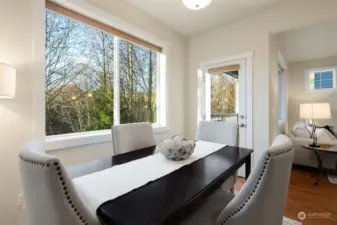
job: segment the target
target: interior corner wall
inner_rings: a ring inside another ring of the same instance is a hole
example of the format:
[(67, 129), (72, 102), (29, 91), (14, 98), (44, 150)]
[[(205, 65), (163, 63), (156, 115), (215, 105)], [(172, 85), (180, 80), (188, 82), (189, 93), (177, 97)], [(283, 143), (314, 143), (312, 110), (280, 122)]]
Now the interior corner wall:
[(25, 215), (24, 210), (18, 208), (18, 194), (22, 192), (20, 185), (19, 169), (18, 162), (19, 162), (18, 153), (25, 143), (33, 137), (33, 108), (34, 76), (44, 75), (38, 72), (44, 71), (44, 65), (40, 63), (42, 59), (37, 59), (35, 52), (35, 44), (39, 43), (43, 45), (44, 41), (44, 31), (41, 26), (44, 22), (44, 11), (40, 11), (44, 8), (44, 1), (40, 0), (29, 1), (15, 0), (5, 0), (0, 2), (0, 26), (2, 30), (0, 37), (0, 61), (10, 65), (16, 68), (16, 89), (15, 98), (11, 99), (0, 99), (0, 141), (1, 145), (0, 170), (0, 177), (1, 181), (0, 190), (0, 212), (1, 224), (11, 225), (26, 224)]
[(298, 62), (290, 63), (288, 73), (289, 74), (287, 86), (289, 99), (288, 109), (289, 127), (290, 130), (296, 122), (300, 121), (304, 122), (304, 120), (300, 120), (299, 115), (299, 105), (302, 103), (310, 103), (314, 102), (323, 103), (330, 103), (332, 119), (328, 120), (319, 120), (316, 122), (320, 125), (332, 125), (336, 131), (337, 127), (337, 91), (319, 91), (313, 92), (305, 90), (305, 70), (310, 69), (326, 67), (333, 67), (337, 69), (337, 56), (333, 57), (329, 57)]
[[(283, 0), (275, 3), (270, 7), (262, 12), (248, 18), (242, 18), (240, 21), (191, 37), (189, 43), (189, 69), (187, 87), (185, 90), (185, 110), (186, 130), (189, 137), (194, 137), (197, 125), (198, 94), (197, 85), (197, 72), (200, 68), (202, 62), (214, 59), (227, 57), (249, 51), (254, 51), (253, 64), (253, 136), (254, 160), (258, 159), (263, 151), (267, 149), (275, 131), (270, 132), (270, 101), (269, 97), (270, 93), (270, 72), (269, 68), (270, 62), (269, 56), (270, 54), (269, 33), (277, 33), (293, 29), (327, 20), (337, 18), (335, 11), (337, 6), (337, 2), (333, 0), (327, 0), (323, 3), (318, 0)], [(273, 127), (275, 123), (273, 118)]]
[(279, 88), (278, 65), (278, 36), (274, 34), (270, 34), (269, 39), (269, 143), (270, 145), (278, 134), (278, 127), (279, 107)]
[[(39, 115), (44, 115), (44, 103), (43, 98), (35, 98), (44, 88), (44, 68), (45, 0), (24, 1), (20, 0), (2, 0), (0, 4), (0, 26), (3, 30), (0, 36), (0, 61), (15, 67), (17, 71), (16, 88), (16, 95), (14, 99), (8, 100), (0, 99), (0, 141), (1, 145), (0, 174), (1, 183), (0, 188), (0, 212), (1, 224), (12, 225), (28, 225), (25, 215), (25, 210), (18, 208), (18, 194), (22, 193), (20, 182), (18, 159), (18, 154), (26, 142), (41, 137), (35, 133), (44, 129), (44, 120)], [(176, 134), (185, 135), (184, 112), (184, 96), (186, 65), (186, 50), (187, 40), (183, 37), (142, 11), (119, 0), (101, 1), (66, 0), (75, 4), (79, 2), (91, 3), (110, 14), (118, 16), (136, 28), (144, 30), (167, 42), (167, 93), (168, 97), (167, 108), (169, 132), (156, 135), (158, 139)], [(110, 155), (112, 150), (112, 144), (108, 142), (58, 150), (50, 153), (58, 156), (67, 164), (72, 164)]]
[(279, 59), (277, 59), (282, 61), (278, 63), (282, 64), (281, 65), (283, 70), (282, 75), (282, 82), (281, 86), (279, 83), (279, 87), (283, 88), (281, 89), (283, 90), (279, 90), (279, 97), (283, 96), (284, 98), (281, 103), (281, 104), (283, 108), (282, 113), (282, 117), (285, 121), (285, 134), (288, 134), (289, 126), (288, 128), (289, 123), (288, 114), (288, 90), (287, 86), (288, 82), (288, 64), (287, 60), (284, 56), (285, 50), (281, 40), (280, 41), (280, 36), (278, 33), (276, 36), (278, 43), (278, 54), (280, 54)]

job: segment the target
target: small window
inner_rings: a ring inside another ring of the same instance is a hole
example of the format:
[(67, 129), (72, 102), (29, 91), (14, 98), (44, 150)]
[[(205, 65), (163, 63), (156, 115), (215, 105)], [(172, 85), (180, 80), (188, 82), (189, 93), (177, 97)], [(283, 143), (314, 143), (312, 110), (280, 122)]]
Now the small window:
[(306, 86), (307, 90), (324, 90), (331, 89), (331, 90), (335, 88), (335, 80), (336, 72), (334, 68), (328, 68), (324, 69), (310, 70), (306, 71), (307, 82)]

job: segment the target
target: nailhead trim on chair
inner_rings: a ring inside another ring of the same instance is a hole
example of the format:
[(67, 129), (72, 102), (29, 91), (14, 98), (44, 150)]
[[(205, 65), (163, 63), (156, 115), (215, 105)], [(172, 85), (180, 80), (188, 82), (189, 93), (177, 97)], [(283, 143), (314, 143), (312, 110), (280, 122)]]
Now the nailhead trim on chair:
[(264, 176), (266, 169), (272, 157), (281, 155), (291, 151), (293, 148), (286, 150), (275, 153), (268, 153), (268, 154), (265, 161), (264, 166), (261, 172), (253, 189), (240, 206), (236, 209), (230, 213), (228, 215), (221, 223), (221, 225), (223, 225), (232, 217), (236, 214), (240, 212), (248, 203), (256, 191), (256, 190), (260, 184), (261, 181), (263, 176)]
[(32, 164), (37, 165), (39, 165), (43, 167), (45, 166), (48, 167), (50, 166), (50, 163), (45, 163), (40, 161), (27, 159), (20, 155), (21, 156), (19, 156), (22, 161)]
[[(64, 183), (64, 178), (63, 178), (61, 169), (57, 162), (53, 162), (52, 164), (55, 168), (57, 172), (58, 178), (59, 176), (60, 183), (64, 192), (63, 193), (70, 207), (72, 208), (79, 220), (80, 221), (85, 225), (89, 225), (89, 224), (80, 213), (77, 208), (75, 204), (73, 204), (73, 200), (72, 200), (68, 191), (68, 186), (67, 188), (65, 181)], [(49, 163), (42, 162), (40, 161), (27, 159), (20, 155), (20, 159), (25, 162), (28, 163), (35, 165), (39, 165), (43, 167), (46, 166), (46, 167), (50, 167), (51, 164)]]

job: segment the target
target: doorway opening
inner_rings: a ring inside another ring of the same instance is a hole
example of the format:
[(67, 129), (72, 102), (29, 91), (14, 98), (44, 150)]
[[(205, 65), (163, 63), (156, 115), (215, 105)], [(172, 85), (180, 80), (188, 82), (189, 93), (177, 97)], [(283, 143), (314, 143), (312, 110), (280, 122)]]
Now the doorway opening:
[(203, 120), (223, 122), (234, 122), (238, 124), (239, 134), (239, 147), (249, 148), (253, 148), (253, 139), (252, 128), (253, 124), (252, 105), (252, 62), (253, 52), (249, 52), (242, 54), (233, 56), (226, 58), (213, 60), (201, 63), (202, 73), (199, 77), (199, 104), (198, 121)]

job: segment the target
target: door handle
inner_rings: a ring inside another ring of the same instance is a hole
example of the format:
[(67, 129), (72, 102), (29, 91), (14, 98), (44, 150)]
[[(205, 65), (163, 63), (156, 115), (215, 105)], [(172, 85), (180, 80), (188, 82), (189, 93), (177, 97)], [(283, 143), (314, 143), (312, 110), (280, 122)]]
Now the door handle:
[(242, 123), (240, 124), (239, 125), (240, 128), (244, 128), (245, 126), (246, 125)]

